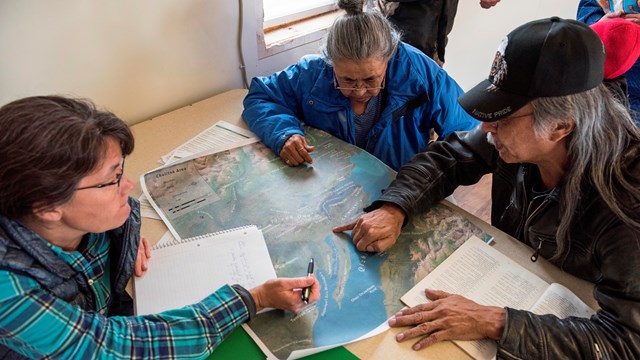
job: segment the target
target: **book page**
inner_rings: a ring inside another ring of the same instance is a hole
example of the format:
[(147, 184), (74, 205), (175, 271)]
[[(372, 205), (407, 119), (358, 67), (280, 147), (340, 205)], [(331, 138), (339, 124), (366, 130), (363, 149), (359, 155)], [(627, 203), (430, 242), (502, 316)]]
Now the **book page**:
[(557, 283), (552, 283), (546, 290), (539, 299), (529, 310), (538, 315), (548, 314), (552, 314), (562, 319), (568, 317), (573, 316), (586, 318), (590, 318), (596, 312), (587, 305), (571, 291), (562, 285)]
[(483, 305), (500, 306), (507, 306), (522, 309), (529, 309), (549, 285), (545, 281), (474, 236), (467, 241), (441, 264), (403, 296), (400, 300), (409, 306), (415, 306), (428, 301), (424, 293), (425, 288), (440, 290), (456, 294), (460, 294)]
[(251, 226), (209, 235), (170, 242), (161, 247), (154, 248), (147, 273), (143, 277), (134, 279), (135, 302), (137, 315), (151, 314), (182, 307), (198, 302), (225, 284), (239, 284), (249, 289), (277, 276), (276, 275), (262, 233), (257, 227)]
[[(404, 295), (401, 299), (407, 306), (415, 306), (429, 301), (424, 294), (424, 288), (439, 290), (462, 295), (482, 305), (497, 306), (506, 306), (518, 309), (529, 309), (549, 285), (543, 280), (527, 270), (476, 237), (471, 237), (440, 265)], [(497, 348), (495, 342), (490, 340), (480, 341), (453, 341), (474, 358), (489, 359), (496, 355)]]

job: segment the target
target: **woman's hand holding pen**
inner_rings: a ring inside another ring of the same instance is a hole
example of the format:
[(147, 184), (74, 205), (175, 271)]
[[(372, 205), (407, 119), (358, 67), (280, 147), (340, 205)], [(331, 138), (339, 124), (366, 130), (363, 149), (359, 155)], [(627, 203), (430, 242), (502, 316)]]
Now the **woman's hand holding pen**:
[(320, 296), (320, 284), (313, 275), (308, 277), (272, 279), (250, 290), (250, 292), (256, 304), (256, 310), (260, 311), (265, 308), (275, 308), (297, 312), (306, 306), (301, 297), (301, 290), (310, 286), (309, 304), (318, 300)]
[(306, 140), (303, 135), (295, 134), (290, 137), (285, 143), (279, 155), (287, 165), (292, 166), (297, 166), (306, 162), (311, 164), (313, 161), (309, 153), (313, 152), (314, 147), (307, 144)]

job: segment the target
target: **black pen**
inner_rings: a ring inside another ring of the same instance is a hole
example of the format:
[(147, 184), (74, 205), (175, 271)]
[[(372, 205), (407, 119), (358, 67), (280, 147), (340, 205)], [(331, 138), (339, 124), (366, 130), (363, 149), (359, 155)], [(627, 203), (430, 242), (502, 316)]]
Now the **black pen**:
[[(311, 287), (305, 287), (302, 292), (301, 298), (304, 303), (308, 305)], [(315, 259), (311, 258), (308, 265), (307, 276), (308, 277), (313, 275), (314, 267), (314, 260)]]

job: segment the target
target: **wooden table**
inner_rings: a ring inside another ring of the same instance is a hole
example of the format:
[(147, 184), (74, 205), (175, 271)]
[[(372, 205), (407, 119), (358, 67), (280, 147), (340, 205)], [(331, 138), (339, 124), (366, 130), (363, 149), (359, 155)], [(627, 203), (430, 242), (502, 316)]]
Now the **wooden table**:
[[(127, 158), (126, 174), (137, 184), (130, 196), (137, 197), (142, 193), (138, 181), (141, 174), (160, 166), (158, 159), (199, 133), (221, 120), (246, 128), (245, 124), (241, 117), (243, 99), (247, 92), (244, 88), (226, 92), (135, 125), (131, 127), (136, 143), (134, 153)], [(565, 273), (541, 258), (535, 264), (529, 260), (533, 250), (460, 208), (450, 205), (488, 233), (495, 237), (495, 248), (548, 282), (557, 282), (566, 286), (593, 308), (598, 308), (592, 294), (592, 285)], [(468, 359), (469, 357), (451, 342), (440, 343), (418, 352), (411, 350), (413, 342), (397, 343), (394, 337), (401, 329), (393, 329), (374, 337), (344, 346), (359, 358), (376, 360), (399, 359)], [(143, 218), (142, 225), (142, 234), (154, 245), (167, 230), (162, 221)]]

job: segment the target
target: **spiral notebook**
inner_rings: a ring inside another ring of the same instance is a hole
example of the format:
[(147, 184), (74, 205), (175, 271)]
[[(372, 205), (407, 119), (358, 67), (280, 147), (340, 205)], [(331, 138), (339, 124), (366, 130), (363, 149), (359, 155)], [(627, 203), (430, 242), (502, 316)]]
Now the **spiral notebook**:
[(185, 239), (178, 239), (153, 247), (148, 272), (143, 276), (134, 280), (135, 306), (137, 315), (152, 314), (189, 305), (200, 301), (225, 284), (239, 284), (249, 289), (258, 285), (276, 276), (262, 232), (256, 226), (252, 225)]

